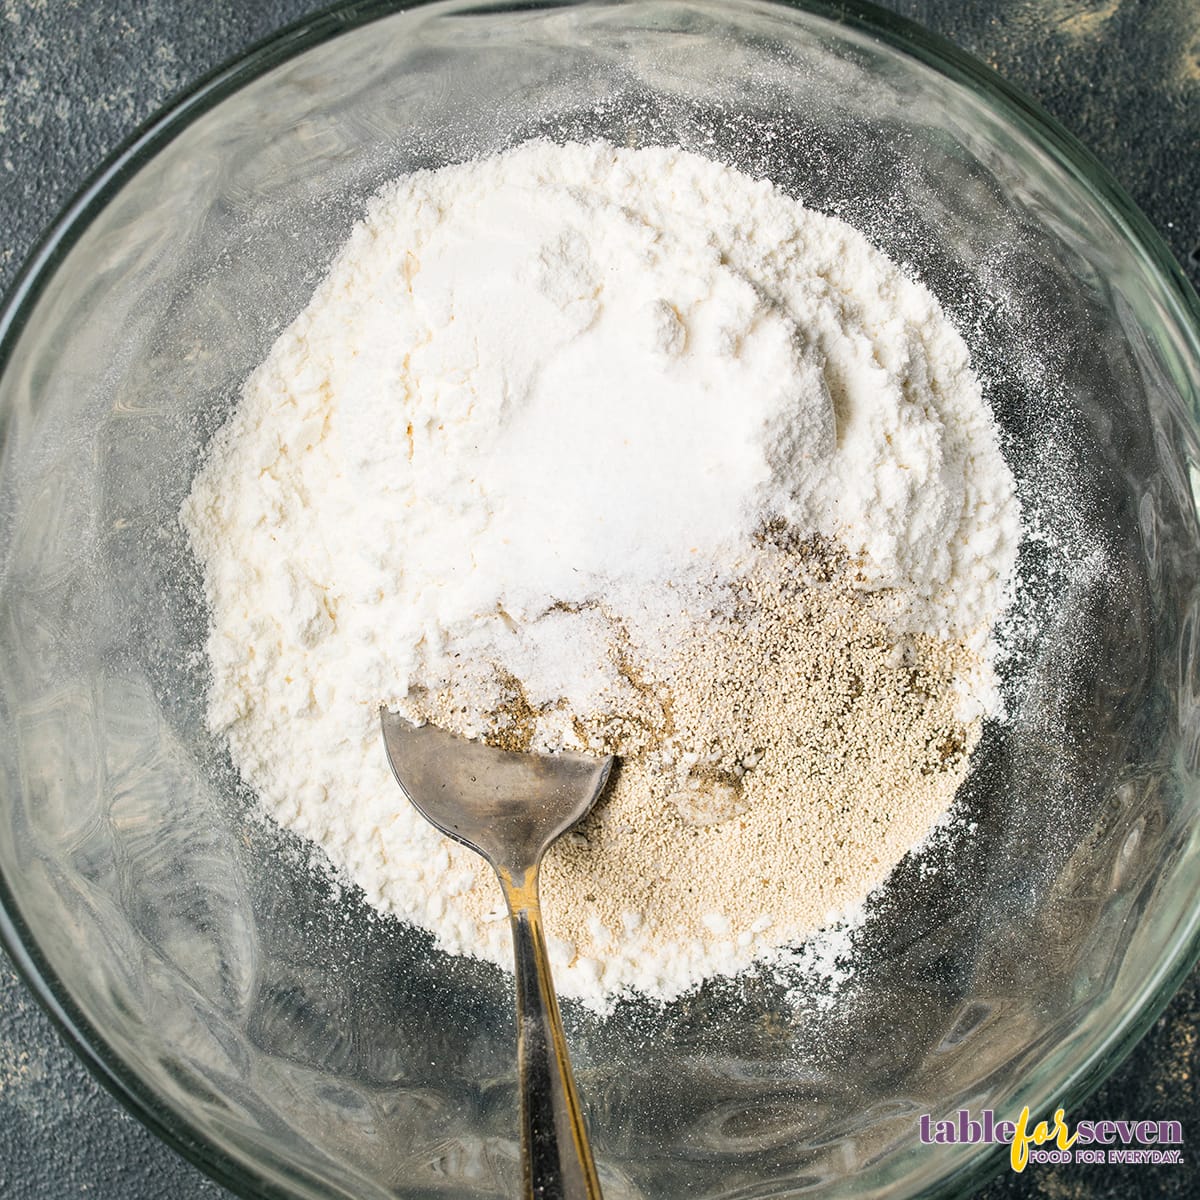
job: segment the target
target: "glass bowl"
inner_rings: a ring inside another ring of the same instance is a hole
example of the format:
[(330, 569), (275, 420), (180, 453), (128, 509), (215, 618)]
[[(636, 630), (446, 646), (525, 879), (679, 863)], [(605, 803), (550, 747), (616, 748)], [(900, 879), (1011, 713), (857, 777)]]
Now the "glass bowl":
[(518, 1179), (510, 979), (495, 967), (441, 955), (424, 932), (372, 914), (292, 837), (264, 821), (204, 721), (203, 598), (175, 515), (210, 436), (280, 329), (303, 305), (370, 193), (392, 175), (496, 150), (531, 136), (679, 144), (741, 166), (852, 222), (929, 284), (971, 345), (1018, 477), (1027, 524), (1017, 611), (1005, 632), (1008, 721), (987, 726), (951, 828), (897, 868), (857, 935), (853, 980), (832, 998), (763, 970), (710, 984), (664, 1008), (630, 998), (606, 1018), (567, 1004), (566, 1021), (608, 1197), (899, 1196), (970, 1188), (1004, 1151), (969, 1145), (922, 1146), (918, 1116), (991, 1108), (1000, 1119), (1074, 1104), (1137, 1039), (1195, 959), (1200, 908), (1200, 702), (1196, 495), (1197, 303), (1160, 242), (1100, 167), (1049, 119), (970, 59), (875, 9), (758, 3), (503, 4), (451, 2), (412, 8), (360, 3), (324, 14), (279, 36), (205, 82), (131, 142), (72, 204), (29, 265), (4, 315), (0, 356), (2, 607), (0, 864), (4, 940), (83, 1058), (140, 1118), (213, 1175), (244, 1195), (376, 1198), (511, 1194)]

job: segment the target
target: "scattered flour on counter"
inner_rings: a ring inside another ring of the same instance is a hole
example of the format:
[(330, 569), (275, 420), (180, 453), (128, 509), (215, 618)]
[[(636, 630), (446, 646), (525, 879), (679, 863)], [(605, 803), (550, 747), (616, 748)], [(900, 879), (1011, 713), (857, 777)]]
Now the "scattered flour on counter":
[(252, 376), (196, 479), (181, 516), (203, 569), (211, 614), (209, 724), (227, 736), (235, 764), (278, 820), (319, 843), (379, 907), (429, 927), (447, 949), (510, 962), (498, 888), (477, 858), (442, 838), (406, 806), (388, 771), (377, 723), (380, 705), (516, 748), (582, 747), (622, 754), (622, 769), (607, 801), (545, 864), (544, 902), (560, 989), (602, 1007), (624, 987), (666, 997), (800, 939), (866, 896), (948, 808), (994, 696), (990, 632), (1008, 600), (1020, 527), (1012, 480), (963, 344), (930, 294), (843, 222), (811, 211), (765, 182), (691, 153), (535, 141), (493, 158), (400, 178), (376, 195), (316, 293)]

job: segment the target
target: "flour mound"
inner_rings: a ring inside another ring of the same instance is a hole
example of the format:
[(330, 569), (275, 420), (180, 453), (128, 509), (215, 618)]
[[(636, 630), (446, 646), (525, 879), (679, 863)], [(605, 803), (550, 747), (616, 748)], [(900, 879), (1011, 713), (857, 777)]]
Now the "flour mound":
[[(375, 196), (321, 286), (251, 378), (184, 503), (181, 517), (203, 567), (211, 612), (209, 724), (227, 735), (235, 763), (279, 820), (319, 842), (377, 904), (429, 926), (447, 947), (508, 961), (505, 937), (456, 900), (476, 885), (477, 870), (402, 804), (384, 759), (376, 716), (381, 702), (415, 717), (452, 713), (468, 734), (518, 733), (528, 747), (580, 746), (654, 692), (686, 694), (689, 673), (673, 666), (673, 641), (737, 606), (730, 581), (760, 568), (766, 530), (841, 546), (855, 589), (887, 598), (887, 620), (897, 639), (949, 639), (972, 652), (956, 658), (957, 719), (970, 723), (993, 704), (987, 662), (989, 631), (1007, 601), (1020, 525), (1011, 480), (965, 347), (930, 294), (841, 221), (811, 211), (768, 184), (692, 153), (532, 142), (493, 158), (400, 178)], [(573, 940), (564, 990), (596, 999), (633, 977), (586, 966)], [(675, 979), (668, 965), (643, 987), (664, 994), (720, 966), (697, 945)], [(661, 753), (665, 732), (650, 717), (621, 753)], [(666, 946), (679, 931), (652, 932)]]

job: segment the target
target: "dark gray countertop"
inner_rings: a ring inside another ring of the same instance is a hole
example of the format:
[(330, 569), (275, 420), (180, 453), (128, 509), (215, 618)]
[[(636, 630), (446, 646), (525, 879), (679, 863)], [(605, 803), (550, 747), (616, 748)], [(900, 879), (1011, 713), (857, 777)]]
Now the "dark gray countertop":
[[(0, 5), (0, 291), (8, 287), (41, 231), (104, 157), (161, 104), (207, 71), (278, 28), (320, 7), (303, 0), (4, 0)], [(1156, 225), (1193, 281), (1200, 286), (1200, 4), (1192, 0), (892, 0), (886, 6), (948, 37), (1030, 92), (1098, 154)], [(51, 1200), (84, 1195), (100, 1200), (211, 1199), (229, 1195), (151, 1136), (95, 1083), (62, 1042), (0, 953), (0, 1195), (10, 1200)], [(1180, 1120), (1188, 1142), (1200, 1135), (1200, 1101), (1195, 1082), (1200, 1011), (1200, 970), (1191, 977), (1142, 1043), (1086, 1106), (1094, 1117)], [(1086, 1200), (1200, 1195), (1200, 1167), (1167, 1168), (1031, 1167), (1021, 1176), (1006, 1175), (978, 1194), (988, 1200), (1022, 1196)]]

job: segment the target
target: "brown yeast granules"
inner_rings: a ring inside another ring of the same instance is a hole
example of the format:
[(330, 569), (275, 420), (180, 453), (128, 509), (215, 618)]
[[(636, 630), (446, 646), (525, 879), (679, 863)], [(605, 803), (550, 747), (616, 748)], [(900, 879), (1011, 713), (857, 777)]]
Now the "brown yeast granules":
[[(888, 620), (894, 597), (856, 589), (854, 563), (828, 543), (810, 542), (800, 547), (766, 546), (752, 571), (732, 583), (728, 610), (690, 628), (681, 641), (637, 663), (618, 628), (612, 643), (629, 686), (626, 713), (573, 719), (580, 743), (624, 756), (607, 795), (581, 828), (549, 853), (543, 872), (543, 906), (559, 954), (603, 987), (606, 960), (616, 943), (639, 964), (633, 986), (669, 997), (709, 974), (736, 972), (769, 948), (794, 944), (860, 903), (948, 810), (981, 727), (956, 716), (960, 682), (979, 668), (977, 657), (962, 645), (919, 634), (898, 641)], [(517, 747), (532, 740), (542, 714), (523, 703), (514, 680), (511, 701), (490, 715), (490, 741)], [(480, 863), (465, 903), (481, 922), (504, 919), (500, 893)], [(430, 718), (453, 727), (457, 713), (449, 695), (432, 705)]]

